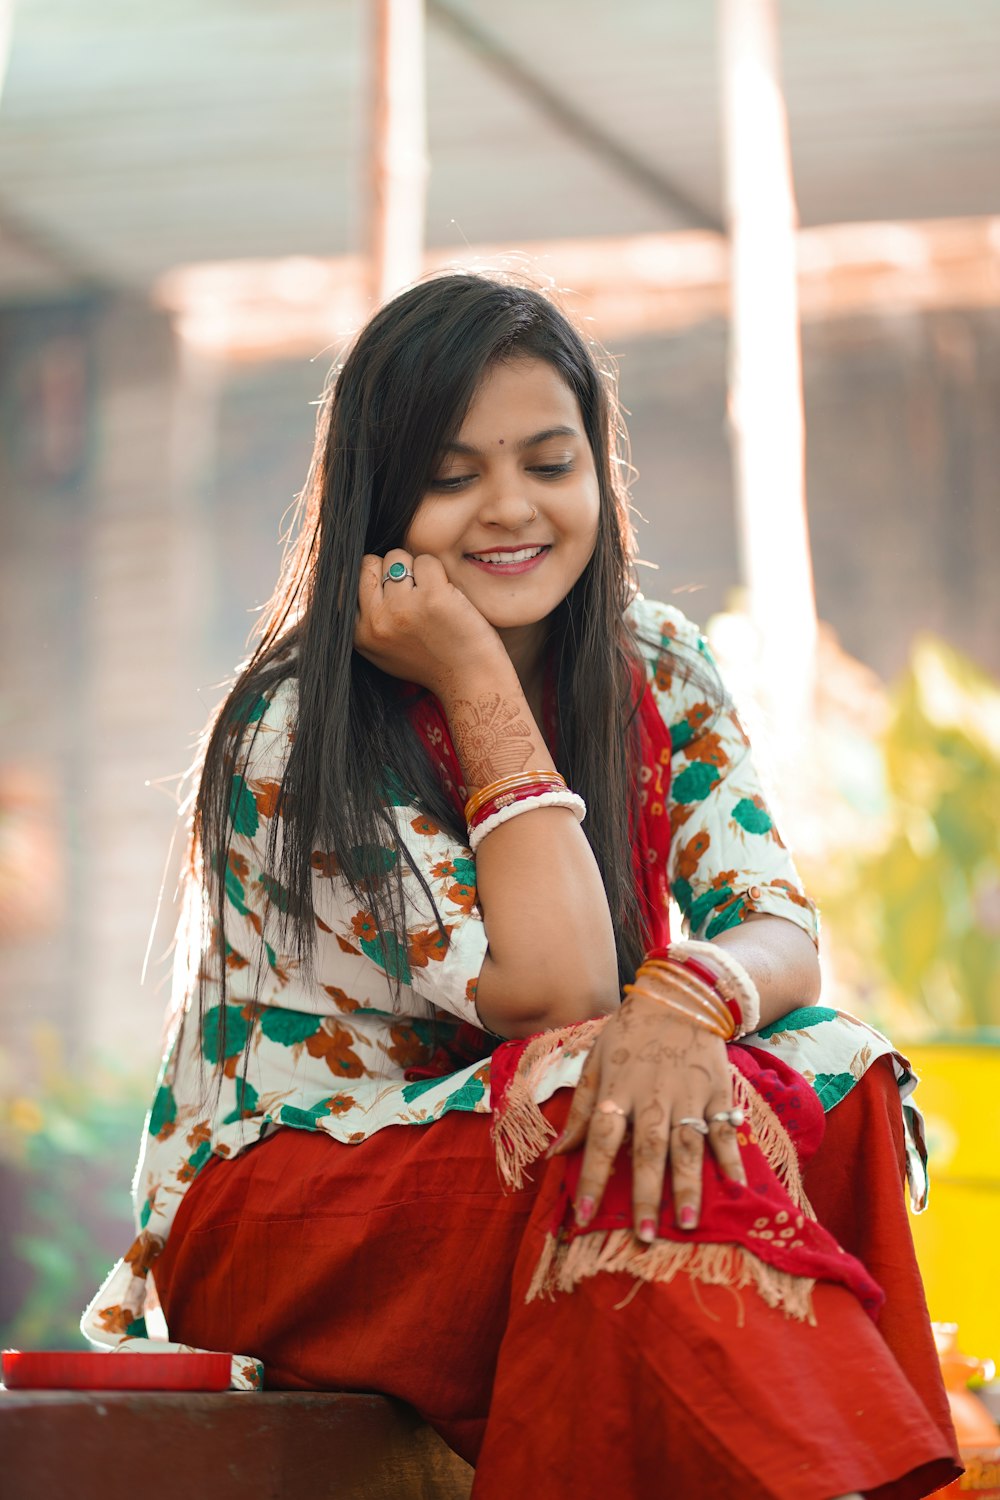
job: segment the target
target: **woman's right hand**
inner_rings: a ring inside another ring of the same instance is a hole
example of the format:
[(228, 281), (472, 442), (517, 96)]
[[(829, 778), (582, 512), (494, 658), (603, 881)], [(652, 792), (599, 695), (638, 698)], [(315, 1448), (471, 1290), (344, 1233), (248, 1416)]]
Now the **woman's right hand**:
[[(489, 664), (499, 651), (509, 661), (499, 635), (465, 595), (451, 583), (440, 560), (429, 553), (413, 557), (402, 549), (393, 549), (383, 556), (365, 554), (361, 565), (354, 644), (359, 653), (389, 675), (424, 686), (439, 696), (455, 685), (458, 675), (472, 667)], [(414, 576), (382, 583), (385, 575), (394, 563), (402, 563)]]

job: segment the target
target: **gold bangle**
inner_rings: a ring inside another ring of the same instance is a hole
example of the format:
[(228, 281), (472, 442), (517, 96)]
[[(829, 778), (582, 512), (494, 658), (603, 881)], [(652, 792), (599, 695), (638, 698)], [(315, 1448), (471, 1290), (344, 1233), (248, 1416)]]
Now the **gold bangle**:
[[(734, 1036), (735, 1028), (732, 1017), (728, 1012), (724, 1014), (708, 1007), (705, 1003), (705, 997), (694, 988), (679, 984), (675, 987), (683, 999), (660, 994), (640, 987), (639, 992), (671, 1008), (700, 1019), (703, 1024), (728, 1041)], [(694, 1009), (684, 1002), (693, 1001)]]
[(725, 1032), (720, 1028), (707, 1016), (691, 1010), (686, 1005), (655, 994), (636, 985), (625, 986), (625, 993), (629, 995), (638, 994), (646, 997), (681, 1016), (695, 1025), (728, 1042), (732, 1036), (732, 1031)]
[(675, 965), (656, 960), (646, 960), (637, 971), (637, 978), (659, 972), (679, 990), (694, 997), (714, 1014), (720, 1022), (735, 1029), (735, 1022), (731, 1012), (722, 997), (704, 981), (681, 965)]
[(567, 785), (564, 778), (558, 772), (538, 769), (502, 778), (478, 790), (469, 797), (464, 808), (466, 822), (471, 823), (476, 815), (487, 800), (502, 793), (536, 785), (541, 782), (552, 783), (563, 788)]

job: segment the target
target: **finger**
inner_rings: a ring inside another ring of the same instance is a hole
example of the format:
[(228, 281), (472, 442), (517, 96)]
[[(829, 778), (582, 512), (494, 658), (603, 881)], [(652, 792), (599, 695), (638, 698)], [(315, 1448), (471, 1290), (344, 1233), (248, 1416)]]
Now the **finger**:
[(383, 567), (380, 581), (384, 579), (384, 590), (412, 590), (415, 586), (415, 578), (412, 576), (404, 576), (397, 579), (385, 577), (395, 565), (402, 564), (409, 575), (413, 574), (413, 559), (411, 554), (401, 547), (388, 550), (383, 560)]
[(569, 1152), (582, 1143), (596, 1103), (598, 1083), (600, 1076), (600, 1062), (593, 1047), (586, 1059), (581, 1076), (575, 1090), (570, 1110), (562, 1133), (545, 1154), (549, 1157)]
[(635, 1115), (632, 1155), (633, 1167), (633, 1203), (635, 1232), (640, 1240), (649, 1243), (657, 1236), (663, 1193), (663, 1187), (669, 1144), (669, 1117), (667, 1108), (661, 1100), (654, 1096)]
[(440, 559), (432, 554), (421, 554), (414, 557), (411, 566), (417, 586), (426, 588), (448, 582), (447, 573)]
[(599, 1206), (613, 1166), (627, 1129), (628, 1121), (623, 1114), (602, 1112), (598, 1107), (591, 1116), (574, 1206), (577, 1223), (581, 1227), (587, 1227)]
[(712, 1096), (705, 1111), (709, 1126), (708, 1141), (722, 1173), (731, 1180), (746, 1184), (746, 1175), (739, 1149), (737, 1129), (730, 1120), (711, 1118), (721, 1114), (729, 1114), (733, 1109), (731, 1092), (727, 1090), (718, 1092)]
[(381, 586), (381, 580), (384, 569), (382, 557), (374, 554), (366, 554), (362, 557), (359, 575), (359, 607), (362, 611), (370, 605)]
[(701, 1110), (697, 1107), (678, 1108), (672, 1119), (669, 1146), (673, 1198), (676, 1221), (679, 1228), (689, 1230), (696, 1227), (700, 1216), (704, 1146), (705, 1137), (693, 1125), (679, 1123), (682, 1118), (700, 1118)]

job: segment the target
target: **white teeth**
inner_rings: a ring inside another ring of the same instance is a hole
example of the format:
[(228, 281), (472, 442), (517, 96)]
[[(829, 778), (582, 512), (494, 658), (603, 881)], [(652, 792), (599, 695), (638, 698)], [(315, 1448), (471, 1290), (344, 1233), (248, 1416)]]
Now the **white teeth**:
[(534, 558), (544, 551), (545, 547), (537, 547), (513, 552), (496, 552), (476, 554), (470, 554), (477, 560), (500, 564), (520, 562)]

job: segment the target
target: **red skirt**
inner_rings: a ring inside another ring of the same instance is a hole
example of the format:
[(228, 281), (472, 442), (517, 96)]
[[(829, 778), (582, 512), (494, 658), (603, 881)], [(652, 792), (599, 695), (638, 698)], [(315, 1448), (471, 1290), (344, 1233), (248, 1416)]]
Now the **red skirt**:
[[(702, 1500), (820, 1500), (856, 1490), (883, 1500), (925, 1496), (957, 1476), (959, 1465), (905, 1211), (900, 1113), (890, 1061), (883, 1058), (828, 1118), (824, 1143), (805, 1172), (805, 1187), (822, 1223), (867, 1266), (888, 1296), (877, 1325), (838, 1285), (816, 1285), (814, 1327), (769, 1308), (755, 1292), (698, 1284), (683, 1274), (670, 1283), (638, 1283), (623, 1274), (600, 1274), (551, 1299), (525, 1301), (561, 1179), (562, 1163), (538, 1164), (524, 1189), (504, 1193), (498, 1181), (487, 1116), (454, 1112), (432, 1125), (387, 1127), (356, 1146), (286, 1127), (230, 1161), (212, 1160), (188, 1190), (154, 1275), (173, 1340), (262, 1357), (268, 1388), (376, 1391), (410, 1402), (461, 1456), (476, 1465), (475, 1500), (507, 1500), (514, 1494), (585, 1500), (643, 1500), (662, 1492)], [(543, 1107), (552, 1124), (562, 1125), (572, 1092), (563, 1089)]]

